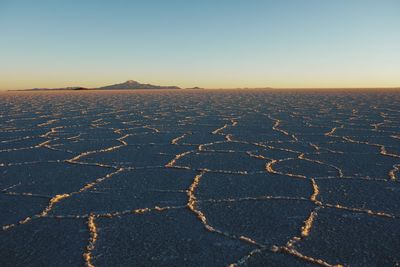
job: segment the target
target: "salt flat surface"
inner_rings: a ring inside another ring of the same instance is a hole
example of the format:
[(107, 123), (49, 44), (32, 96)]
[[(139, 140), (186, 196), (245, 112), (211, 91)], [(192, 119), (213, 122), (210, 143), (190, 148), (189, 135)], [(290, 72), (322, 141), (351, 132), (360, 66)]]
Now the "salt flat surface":
[(285, 266), (334, 265), (357, 266), (400, 266), (400, 94), (395, 92), (368, 92), (220, 91), (148, 91), (13, 93), (0, 94), (0, 265), (11, 266), (226, 266), (231, 264), (249, 266)]

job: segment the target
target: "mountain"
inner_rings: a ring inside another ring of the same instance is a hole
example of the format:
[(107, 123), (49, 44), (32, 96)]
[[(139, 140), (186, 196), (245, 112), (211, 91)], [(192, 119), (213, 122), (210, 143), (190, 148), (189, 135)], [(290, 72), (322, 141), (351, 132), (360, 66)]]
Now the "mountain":
[(129, 80), (123, 83), (105, 86), (100, 87), (96, 88), (87, 88), (76, 86), (76, 87), (54, 88), (35, 88), (31, 89), (15, 90), (9, 90), (12, 91), (51, 91), (56, 90), (54, 91), (69, 90), (124, 90), (145, 89), (181, 89), (180, 87), (174, 86), (163, 86), (148, 84), (143, 84), (133, 80)]
[(180, 87), (174, 86), (163, 86), (148, 84), (143, 84), (136, 81), (130, 80), (127, 81), (123, 83), (105, 86), (97, 88), (96, 89), (107, 90), (111, 90), (126, 89), (124, 90), (133, 89), (181, 89)]

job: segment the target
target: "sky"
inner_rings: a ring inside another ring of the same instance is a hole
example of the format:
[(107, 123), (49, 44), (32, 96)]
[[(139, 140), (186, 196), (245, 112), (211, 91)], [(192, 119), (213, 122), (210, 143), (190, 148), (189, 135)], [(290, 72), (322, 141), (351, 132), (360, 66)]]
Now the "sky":
[(145, 83), (186, 87), (226, 88), (253, 87), (301, 88), (308, 87), (400, 87), (400, 0), (184, 0), (115, 0), (111, 1), (95, 0), (0, 0), (0, 90), (45, 87), (81, 86), (93, 87), (135, 80)]

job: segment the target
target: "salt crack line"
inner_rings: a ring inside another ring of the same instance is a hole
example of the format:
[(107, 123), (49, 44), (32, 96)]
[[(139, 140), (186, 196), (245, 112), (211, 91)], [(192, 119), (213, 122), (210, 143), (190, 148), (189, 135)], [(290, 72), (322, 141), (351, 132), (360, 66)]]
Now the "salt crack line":
[(38, 214), (34, 215), (30, 217), (29, 216), (15, 224), (4, 225), (2, 230), (9, 230), (19, 225), (22, 225), (27, 223), (34, 219), (43, 218), (43, 217), (47, 217), (49, 213), (54, 207), (57, 204), (63, 200), (69, 198), (74, 195), (84, 192), (91, 188), (107, 179), (125, 170), (121, 168), (116, 171), (106, 175), (97, 179), (93, 182), (87, 184), (79, 190), (74, 192), (55, 195), (55, 196), (51, 198), (48, 204), (43, 211)]
[(195, 176), (192, 183), (187, 191), (188, 200), (187, 207), (192, 213), (194, 213), (203, 225), (206, 230), (232, 239), (239, 240), (252, 245), (255, 245), (261, 248), (265, 247), (264, 245), (260, 244), (248, 237), (232, 235), (226, 232), (224, 232), (215, 228), (208, 223), (206, 215), (201, 211), (197, 209), (197, 199), (195, 195), (195, 191), (200, 183), (201, 179), (206, 172), (207, 171), (203, 171)]

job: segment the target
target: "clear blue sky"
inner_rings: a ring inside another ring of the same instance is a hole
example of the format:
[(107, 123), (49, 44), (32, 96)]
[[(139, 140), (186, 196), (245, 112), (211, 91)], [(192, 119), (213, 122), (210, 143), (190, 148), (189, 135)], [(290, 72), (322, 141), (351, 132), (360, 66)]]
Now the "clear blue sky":
[(51, 87), (80, 85), (88, 87), (121, 82), (130, 79), (157, 84), (188, 86), (219, 87), (349, 87), (400, 86), (400, 0), (183, 0), (102, 1), (98, 0), (0, 0), (0, 89), (14, 89), (36, 87)]

